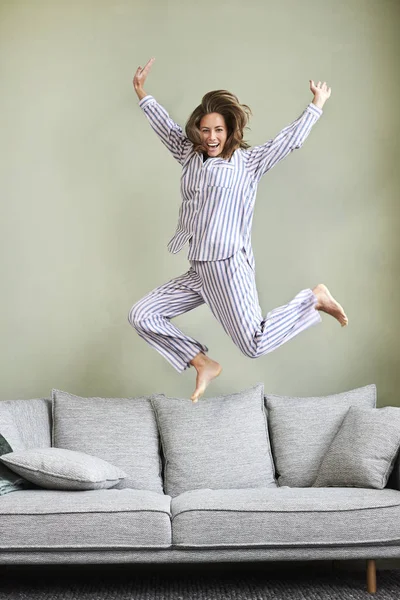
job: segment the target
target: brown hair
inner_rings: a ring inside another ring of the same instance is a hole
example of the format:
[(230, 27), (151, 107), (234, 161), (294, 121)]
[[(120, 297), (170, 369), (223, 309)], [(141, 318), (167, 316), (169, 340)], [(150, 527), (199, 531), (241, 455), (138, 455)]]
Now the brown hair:
[(243, 132), (245, 128), (248, 129), (247, 124), (252, 114), (251, 110), (246, 104), (240, 104), (238, 98), (233, 94), (226, 90), (215, 90), (207, 93), (203, 96), (201, 104), (196, 108), (190, 116), (186, 124), (185, 129), (186, 135), (193, 144), (195, 152), (199, 152), (206, 151), (201, 141), (200, 130), (200, 122), (203, 116), (212, 113), (220, 113), (224, 118), (227, 129), (227, 139), (220, 157), (229, 159), (237, 148), (249, 148), (250, 146), (247, 142), (243, 141)]

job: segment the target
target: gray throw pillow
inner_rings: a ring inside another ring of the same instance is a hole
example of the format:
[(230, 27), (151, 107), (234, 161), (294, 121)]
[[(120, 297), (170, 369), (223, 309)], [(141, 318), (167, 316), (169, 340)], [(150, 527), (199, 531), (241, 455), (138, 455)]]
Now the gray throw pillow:
[(189, 399), (169, 398), (161, 395), (151, 398), (156, 415), (166, 462), (164, 481), (166, 493), (171, 496), (176, 496), (188, 490), (205, 488), (216, 489), (275, 487), (274, 468), (270, 448), (265, 413), (263, 406), (263, 384), (258, 384), (254, 387), (238, 393), (210, 398), (203, 398), (195, 405)]
[(299, 487), (311, 487), (315, 481), (319, 467), (324, 456), (339, 429), (344, 418), (350, 406), (374, 408), (376, 404), (376, 386), (372, 384), (364, 387), (323, 397), (289, 397), (267, 394), (265, 400), (268, 416), (272, 449), (280, 486)]
[[(2, 410), (0, 417), (0, 457), (13, 451), (13, 448), (22, 448), (23, 444), (19, 434), (14, 424), (11, 416), (7, 410)], [(32, 487), (30, 483), (6, 467), (4, 464), (0, 463), (0, 496), (16, 491)]]
[(394, 463), (400, 444), (400, 408), (388, 407), (377, 409), (364, 409), (351, 407), (322, 461), (313, 487), (357, 487), (383, 489), (386, 485)]
[(82, 453), (58, 448), (39, 448), (35, 449), (17, 451), (1, 456), (0, 461), (6, 464), (11, 469), (29, 481), (43, 488), (58, 490), (85, 490), (108, 489), (118, 484), (127, 475), (122, 470), (99, 458)]
[(127, 477), (118, 484), (118, 488), (130, 488), (153, 491), (162, 494), (163, 490), (161, 471), (160, 445), (157, 424), (150, 400), (146, 397), (130, 398), (104, 398), (96, 397), (84, 398), (58, 390), (53, 390), (53, 446), (82, 452), (101, 458), (122, 469), (127, 473)]

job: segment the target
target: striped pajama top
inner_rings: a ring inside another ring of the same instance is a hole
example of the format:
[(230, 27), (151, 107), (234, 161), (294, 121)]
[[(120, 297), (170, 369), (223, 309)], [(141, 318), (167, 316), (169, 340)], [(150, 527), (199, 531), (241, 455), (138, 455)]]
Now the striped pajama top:
[(173, 253), (180, 251), (186, 243), (190, 242), (188, 256), (188, 260), (205, 261), (214, 261), (228, 258), (243, 247), (251, 265), (254, 269), (254, 259), (251, 243), (251, 230), (257, 187), (262, 176), (293, 150), (300, 148), (323, 111), (310, 102), (299, 118), (285, 128), (274, 138), (261, 145), (248, 149), (236, 149), (229, 160), (217, 157), (210, 157), (204, 162), (202, 152), (194, 152), (192, 143), (185, 135), (182, 128), (171, 119), (167, 111), (150, 94), (138, 102), (156, 134), (182, 167), (181, 186), (182, 200), (176, 232), (168, 245), (168, 250)]

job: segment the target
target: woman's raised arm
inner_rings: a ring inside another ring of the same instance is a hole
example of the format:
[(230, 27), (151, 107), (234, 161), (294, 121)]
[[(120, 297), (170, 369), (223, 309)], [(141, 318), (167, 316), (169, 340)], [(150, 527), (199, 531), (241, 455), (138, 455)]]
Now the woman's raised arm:
[(144, 91), (144, 84), (155, 58), (151, 58), (147, 63), (144, 68), (138, 67), (133, 80), (133, 85), (139, 99), (139, 105), (145, 114), (151, 126), (161, 141), (168, 149), (176, 160), (182, 165), (187, 154), (193, 146), (189, 139), (185, 136), (181, 127), (171, 119), (165, 108), (158, 103), (155, 98)]
[(309, 134), (313, 126), (322, 114), (322, 108), (325, 102), (331, 96), (331, 88), (327, 86), (326, 82), (315, 84), (313, 80), (310, 80), (310, 90), (314, 94), (314, 98), (304, 111), (299, 118), (286, 127), (272, 139), (261, 145), (249, 149), (244, 152), (246, 167), (253, 177), (255, 181), (259, 181), (263, 175), (295, 149), (300, 148)]

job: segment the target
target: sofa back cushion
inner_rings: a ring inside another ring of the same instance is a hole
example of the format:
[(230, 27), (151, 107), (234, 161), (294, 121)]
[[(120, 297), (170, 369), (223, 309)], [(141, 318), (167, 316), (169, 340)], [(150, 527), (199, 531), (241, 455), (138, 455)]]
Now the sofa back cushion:
[[(0, 402), (0, 422), (1, 454), (11, 451), (37, 447), (49, 447), (51, 443), (51, 401), (47, 399), (30, 399), (28, 400), (9, 400)], [(0, 468), (0, 496), (5, 494), (34, 486), (17, 474), (1, 463)]]
[(354, 390), (322, 397), (288, 397), (269, 394), (265, 396), (273, 455), (278, 476), (279, 486), (302, 487), (308, 487), (312, 486), (317, 476), (319, 467), (324, 456), (340, 427), (350, 406), (372, 408), (376, 407), (376, 385), (368, 385)]
[(151, 399), (156, 413), (165, 459), (164, 485), (167, 495), (176, 496), (186, 491), (203, 488), (218, 489), (276, 487), (273, 464), (263, 403), (263, 385), (259, 384), (249, 390), (229, 395), (210, 398), (202, 398), (195, 405), (189, 399), (171, 398), (159, 394)]
[(386, 486), (400, 446), (400, 408), (391, 406), (381, 408), (361, 408), (351, 407), (348, 411), (337, 434), (336, 435), (322, 461), (313, 487), (351, 487), (374, 488), (382, 490)]
[[(51, 447), (51, 399), (47, 398), (40, 398), (38, 399), (8, 400), (0, 402), (0, 422), (7, 417), (4, 415), (10, 415), (13, 425), (18, 436), (18, 440), (14, 440), (12, 436), (8, 440), (13, 449), (28, 449), (40, 447)], [(2, 432), (6, 439), (8, 434)]]
[(150, 400), (146, 397), (130, 398), (106, 398), (94, 397), (84, 398), (58, 390), (53, 390), (53, 446), (83, 452), (107, 461), (125, 471), (128, 477), (118, 484), (116, 488), (130, 488), (163, 493), (159, 439), (156, 421)]

